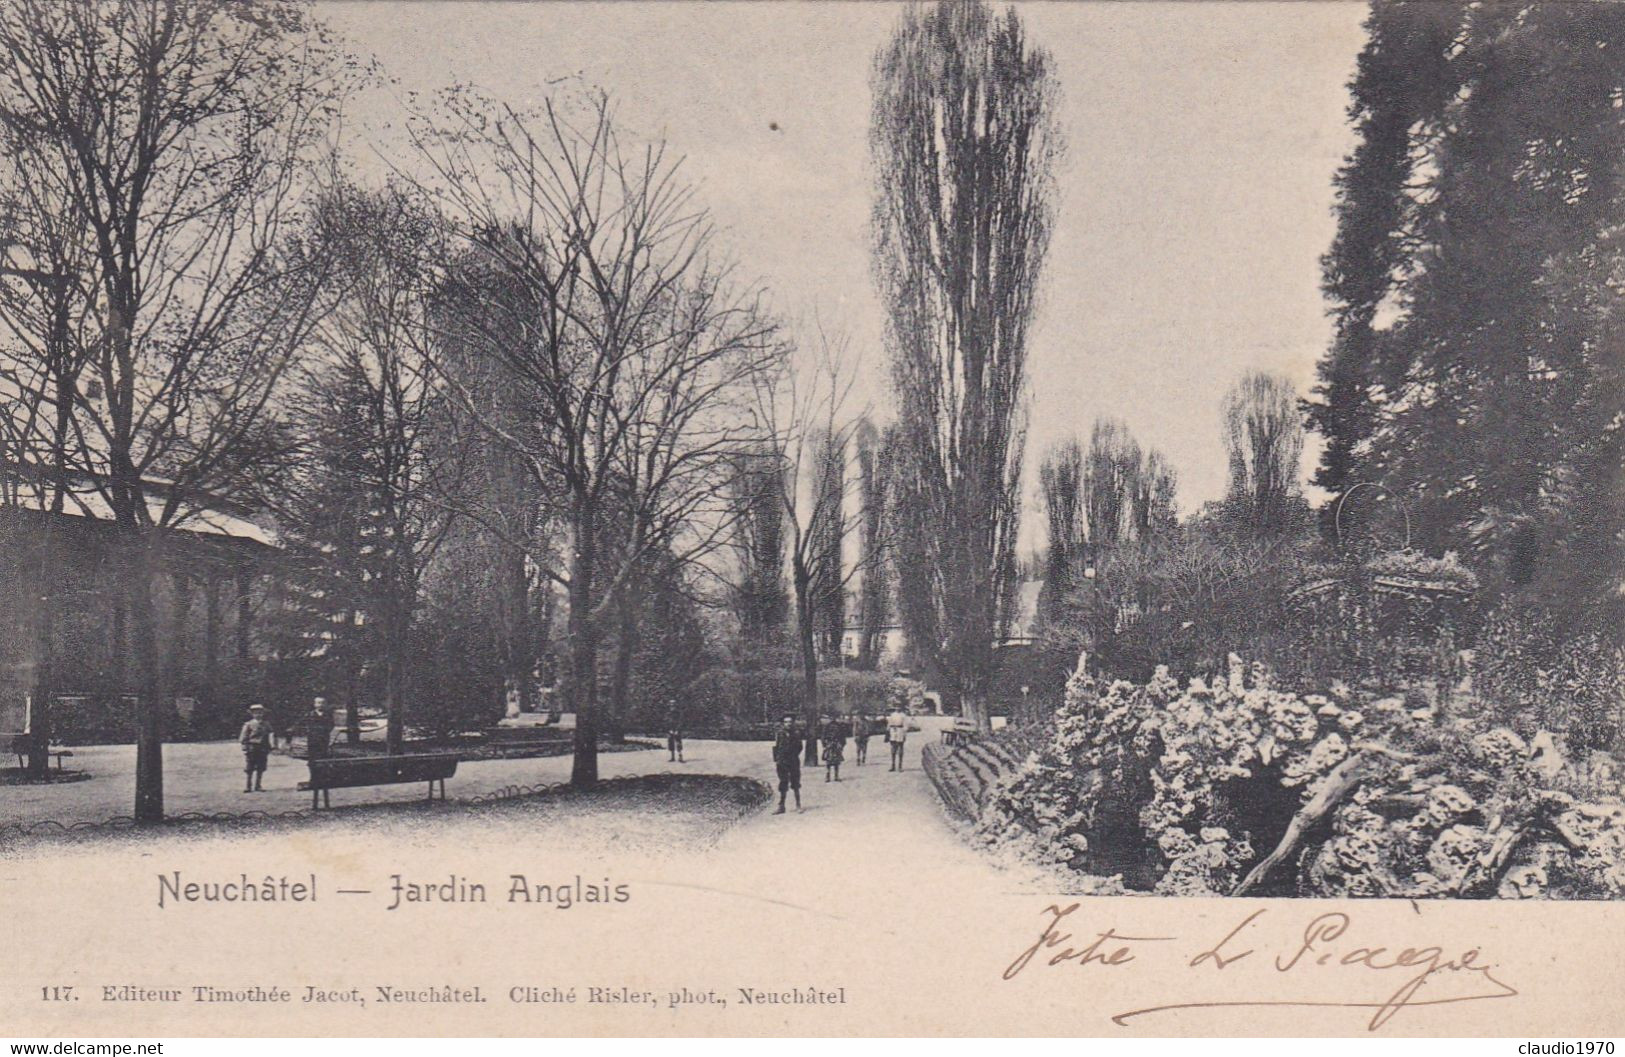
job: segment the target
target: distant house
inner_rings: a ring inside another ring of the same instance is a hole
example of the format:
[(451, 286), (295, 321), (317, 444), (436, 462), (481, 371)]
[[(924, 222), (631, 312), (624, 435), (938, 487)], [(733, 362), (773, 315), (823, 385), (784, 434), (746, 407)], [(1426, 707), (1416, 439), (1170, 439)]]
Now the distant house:
[[(134, 733), (137, 703), (130, 623), (120, 583), (126, 542), (94, 480), (79, 477), (70, 484), (60, 514), (44, 506), (36, 481), (19, 480), (15, 470), (0, 486), (0, 732), (29, 729), (35, 693), (48, 686), (54, 701), (52, 731), (70, 740), (122, 738)], [(243, 506), (220, 498), (191, 496), (167, 533), (163, 567), (155, 579), (154, 610), (160, 657), (166, 660), (166, 683), (174, 692), (175, 722), (188, 727), (224, 709), (234, 717), (244, 702), (222, 700), (265, 657), (258, 623), (280, 551), (274, 530)], [(146, 485), (154, 515), (179, 497), (161, 481)]]

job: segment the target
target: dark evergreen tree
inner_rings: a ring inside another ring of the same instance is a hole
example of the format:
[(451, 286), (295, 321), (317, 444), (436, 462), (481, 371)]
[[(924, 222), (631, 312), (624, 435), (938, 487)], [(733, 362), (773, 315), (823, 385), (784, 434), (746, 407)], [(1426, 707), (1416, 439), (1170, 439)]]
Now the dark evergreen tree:
[(1420, 200), (1416, 181), (1430, 142), (1439, 137), (1445, 104), (1456, 82), (1447, 56), (1464, 14), (1457, 4), (1401, 1), (1375, 3), (1366, 24), (1369, 41), (1359, 58), (1348, 110), (1360, 140), (1336, 178), (1338, 232), (1323, 262), (1325, 292), (1334, 305), (1335, 334), (1332, 348), (1320, 364), (1315, 399), (1306, 406), (1311, 424), (1327, 438), (1314, 483), (1337, 494), (1359, 481), (1358, 454), (1376, 430), (1381, 397), (1403, 374), (1403, 362), (1392, 348), (1386, 349), (1376, 320), (1380, 309), (1393, 307), (1394, 294), (1412, 265)]
[(1352, 107), (1362, 141), (1340, 177), (1339, 235), (1327, 259), (1327, 290), (1338, 306), (1338, 337), (1323, 366), (1312, 421), (1328, 438), (1318, 482), (1334, 490), (1369, 480), (1387, 487), (1414, 517), (1418, 545), (1472, 551), (1482, 572), (1516, 587), (1548, 579), (1605, 595), (1615, 585), (1620, 534), (1618, 315), (1620, 250), (1617, 228), (1625, 204), (1619, 159), (1625, 151), (1625, 11), (1612, 4), (1389, 4), (1374, 7)]
[(738, 579), (733, 588), (733, 607), (740, 626), (741, 639), (755, 648), (773, 647), (782, 641), (790, 605), (785, 573), (786, 556), (785, 513), (782, 498), (783, 456), (775, 442), (768, 441), (734, 456), (728, 485), (733, 509), (733, 547), (738, 567)]

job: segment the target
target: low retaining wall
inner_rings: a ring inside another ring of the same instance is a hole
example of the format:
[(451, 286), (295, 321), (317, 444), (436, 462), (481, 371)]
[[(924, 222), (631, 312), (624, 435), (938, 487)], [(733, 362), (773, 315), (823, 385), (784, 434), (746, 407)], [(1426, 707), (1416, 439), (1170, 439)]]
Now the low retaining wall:
[(950, 816), (970, 824), (979, 820), (984, 800), (991, 786), (1002, 776), (1020, 765), (1027, 752), (1011, 738), (996, 735), (979, 738), (966, 745), (950, 747), (940, 742), (927, 744), (922, 753), (922, 766)]

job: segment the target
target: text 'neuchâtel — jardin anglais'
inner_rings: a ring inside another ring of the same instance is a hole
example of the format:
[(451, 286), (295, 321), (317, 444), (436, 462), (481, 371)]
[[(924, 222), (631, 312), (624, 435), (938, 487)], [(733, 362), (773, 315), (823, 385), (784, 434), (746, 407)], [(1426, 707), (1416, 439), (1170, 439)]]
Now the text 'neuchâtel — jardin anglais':
[(401, 873), (389, 874), (387, 885), (377, 889), (357, 887), (325, 887), (315, 873), (294, 877), (268, 874), (257, 878), (244, 873), (228, 879), (188, 880), (180, 870), (158, 875), (157, 906), (166, 909), (172, 905), (238, 903), (315, 903), (325, 896), (350, 899), (361, 897), (380, 897), (389, 911), (431, 904), (509, 904), (550, 907), (563, 910), (584, 905), (620, 905), (632, 899), (631, 886), (608, 877), (588, 880), (578, 873), (549, 883), (534, 882), (526, 873), (510, 873), (503, 882), (488, 885), (454, 873), (440, 877), (409, 879)]

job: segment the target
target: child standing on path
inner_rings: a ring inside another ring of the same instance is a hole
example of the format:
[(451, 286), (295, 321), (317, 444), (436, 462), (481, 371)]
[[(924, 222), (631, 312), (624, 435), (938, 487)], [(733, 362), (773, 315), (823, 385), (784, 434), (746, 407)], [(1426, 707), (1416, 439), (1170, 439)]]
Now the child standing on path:
[(846, 734), (842, 724), (833, 717), (825, 717), (822, 740), (823, 760), (826, 770), (826, 781), (840, 781), (839, 770), (844, 758), (844, 747)]
[(249, 707), (250, 716), (241, 729), (239, 739), (245, 758), (245, 792), (262, 791), (262, 781), (268, 762), (272, 738), (272, 727), (265, 718), (264, 705), (254, 704)]

